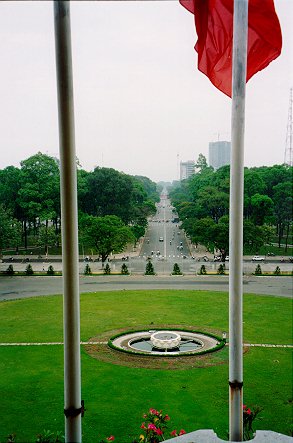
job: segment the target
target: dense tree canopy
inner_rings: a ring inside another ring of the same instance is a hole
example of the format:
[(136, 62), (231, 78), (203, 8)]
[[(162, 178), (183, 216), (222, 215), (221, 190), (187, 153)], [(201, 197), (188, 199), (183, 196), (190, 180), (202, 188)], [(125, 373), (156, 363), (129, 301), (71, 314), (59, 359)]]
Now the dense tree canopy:
[(103, 263), (112, 252), (117, 253), (122, 252), (127, 243), (133, 241), (133, 235), (131, 229), (125, 225), (119, 217), (112, 215), (102, 217), (98, 217), (89, 215), (83, 215), (80, 219), (80, 240), (95, 250), (97, 254), (101, 256)]
[[(169, 192), (172, 203), (175, 207), (182, 222), (183, 227), (194, 243), (201, 243), (211, 250), (219, 249), (223, 258), (228, 251), (229, 196), (230, 166), (225, 166), (215, 171), (206, 165), (203, 159), (199, 159), (199, 171), (187, 180), (175, 183)], [(250, 168), (245, 168), (244, 175), (244, 244), (248, 250), (256, 250), (272, 236), (272, 228), (279, 237), (279, 245), (284, 234), (287, 242), (292, 222), (292, 167), (285, 165), (277, 165), (272, 167)]]
[[(59, 160), (39, 152), (38, 153), (22, 161), (19, 168), (10, 166), (0, 171), (0, 204), (4, 213), (9, 213), (10, 219), (16, 219), (21, 223), (23, 243), (27, 249), (29, 236), (30, 238), (29, 244), (42, 247), (47, 252), (49, 246), (58, 245), (60, 241), (61, 225)], [(104, 217), (111, 216), (118, 217), (121, 223), (130, 230), (129, 238), (134, 241), (144, 234), (147, 223), (147, 218), (156, 211), (155, 202), (159, 201), (159, 195), (155, 183), (145, 176), (131, 176), (110, 168), (97, 167), (91, 172), (84, 171), (77, 163), (78, 199), (78, 206), (81, 215), (91, 216), (95, 219), (102, 219), (111, 224), (112, 220)], [(7, 243), (9, 236), (5, 235), (5, 247), (13, 246), (15, 242), (11, 232), (11, 243)], [(87, 237), (88, 245), (92, 245), (92, 241)], [(8, 226), (5, 218), (4, 225)]]

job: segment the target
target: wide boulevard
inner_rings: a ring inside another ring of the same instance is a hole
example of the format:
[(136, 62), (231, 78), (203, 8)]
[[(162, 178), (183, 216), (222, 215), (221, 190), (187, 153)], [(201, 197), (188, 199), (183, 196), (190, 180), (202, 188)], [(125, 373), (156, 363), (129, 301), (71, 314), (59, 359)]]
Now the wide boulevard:
[[(151, 218), (143, 241), (135, 251), (111, 257), (109, 264), (113, 273), (118, 273), (125, 262), (131, 274), (127, 276), (115, 275), (100, 275), (84, 276), (83, 272), (87, 258), (80, 258), (80, 293), (87, 292), (142, 289), (146, 290), (161, 289), (186, 289), (224, 291), (229, 292), (229, 276), (205, 275), (198, 275), (199, 268), (204, 264), (207, 270), (215, 271), (219, 266), (219, 262), (213, 262), (213, 256), (202, 248), (197, 249), (189, 243), (179, 225), (177, 220), (177, 216), (167, 197), (163, 194), (157, 206), (157, 213)], [(0, 300), (8, 300), (39, 295), (62, 294), (63, 277), (36, 276), (30, 277), (14, 277), (0, 277)], [(265, 294), (288, 297), (292, 297), (292, 278), (283, 276), (261, 277), (253, 276), (251, 272), (255, 271), (256, 263), (251, 261), (251, 257), (245, 257), (243, 264), (244, 273), (243, 282), (243, 293)], [(46, 270), (49, 264), (53, 265), (55, 270), (62, 270), (62, 262), (60, 257), (50, 257), (46, 260), (28, 257), (34, 270)], [(280, 257), (270, 257), (260, 264), (263, 270), (273, 271), (277, 265), (283, 270), (290, 271), (292, 267), (292, 262), (283, 263)], [(14, 270), (24, 270), (27, 264), (25, 260), (19, 260), (15, 257), (13, 261)], [(156, 276), (144, 276), (147, 261), (152, 261)], [(90, 265), (92, 272), (101, 272), (102, 267), (101, 262), (91, 260)], [(184, 276), (171, 276), (174, 263), (178, 264)], [(7, 260), (1, 264), (1, 270), (5, 270), (7, 266)], [(228, 261), (225, 269), (230, 269)]]

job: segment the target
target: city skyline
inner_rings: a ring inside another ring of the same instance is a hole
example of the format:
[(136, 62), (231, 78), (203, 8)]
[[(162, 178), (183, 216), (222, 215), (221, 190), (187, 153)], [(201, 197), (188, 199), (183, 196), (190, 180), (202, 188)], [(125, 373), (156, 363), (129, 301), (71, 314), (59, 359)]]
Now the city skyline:
[[(72, 39), (74, 75), (76, 152), (83, 169), (92, 170), (97, 166), (113, 168), (131, 175), (144, 175), (155, 181), (171, 181), (179, 178), (179, 161), (196, 160), (201, 152), (208, 160), (209, 143), (218, 140), (230, 140), (231, 100), (217, 90), (197, 68), (197, 55), (193, 48), (196, 38), (192, 15), (176, 2), (71, 2)], [(0, 169), (11, 165), (18, 166), (21, 161), (40, 151), (58, 157), (58, 127), (54, 39), (53, 6), (51, 2), (12, 2), (0, 3), (0, 48), (2, 63), (0, 90), (2, 105), (0, 110), (1, 148)], [(291, 25), (293, 5), (289, 0), (275, 0), (275, 6), (281, 25), (283, 37), (283, 50), (281, 55), (264, 70), (256, 74), (247, 84), (246, 105), (245, 164), (249, 167), (284, 163), (284, 159), (290, 88), (292, 84), (292, 56), (293, 50)]]

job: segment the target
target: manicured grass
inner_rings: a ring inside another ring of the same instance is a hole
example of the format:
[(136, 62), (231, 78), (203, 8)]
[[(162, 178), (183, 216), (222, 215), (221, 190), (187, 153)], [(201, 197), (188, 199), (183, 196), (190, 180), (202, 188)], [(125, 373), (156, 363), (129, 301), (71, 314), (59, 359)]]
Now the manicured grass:
[[(139, 434), (142, 414), (152, 407), (163, 410), (171, 416), (172, 429), (184, 428), (188, 431), (206, 428), (214, 429), (221, 438), (225, 438), (228, 427), (228, 364), (200, 368), (191, 368), (184, 370), (149, 369), (124, 366), (97, 360), (88, 355), (82, 346), (81, 356), (82, 366), (82, 397), (85, 401), (86, 411), (83, 421), (83, 443), (93, 443), (110, 434), (115, 435), (117, 442), (126, 443)], [(18, 435), (17, 442), (33, 442), (36, 434), (44, 429), (55, 431), (63, 429), (63, 345), (56, 346), (0, 347), (0, 390), (3, 403), (0, 431), (0, 442), (4, 442), (7, 435), (14, 432)], [(228, 295), (224, 293), (201, 291), (163, 291), (121, 291), (85, 294), (81, 294), (81, 339), (85, 341), (92, 337), (122, 328), (133, 329), (154, 324), (191, 326), (212, 331), (228, 331)], [(257, 423), (257, 429), (268, 429), (286, 434), (290, 433), (290, 420), (292, 409), (292, 382), (291, 349), (251, 348), (244, 356), (244, 400), (248, 405), (257, 404), (263, 407), (262, 420)], [(48, 296), (0, 303), (0, 342), (43, 342), (62, 341), (62, 296)], [(244, 295), (244, 342), (252, 343), (290, 344), (292, 327), (291, 309), (292, 301), (287, 298)], [(226, 347), (221, 353), (229, 353)]]

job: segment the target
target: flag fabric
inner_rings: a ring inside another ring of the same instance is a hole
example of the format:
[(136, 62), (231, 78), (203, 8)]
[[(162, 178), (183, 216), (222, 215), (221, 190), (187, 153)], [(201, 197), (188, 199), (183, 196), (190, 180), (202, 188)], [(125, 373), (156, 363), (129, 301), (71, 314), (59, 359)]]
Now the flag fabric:
[[(218, 89), (230, 97), (232, 94), (232, 60), (233, 38), (233, 0), (180, 0), (180, 3), (189, 11), (194, 14), (196, 30), (198, 38), (195, 49), (198, 53), (198, 69), (205, 74)], [(280, 24), (274, 6), (274, 0), (248, 0), (248, 36), (247, 59), (247, 81), (257, 72), (265, 68), (272, 61), (280, 55), (282, 46), (282, 38)]]

